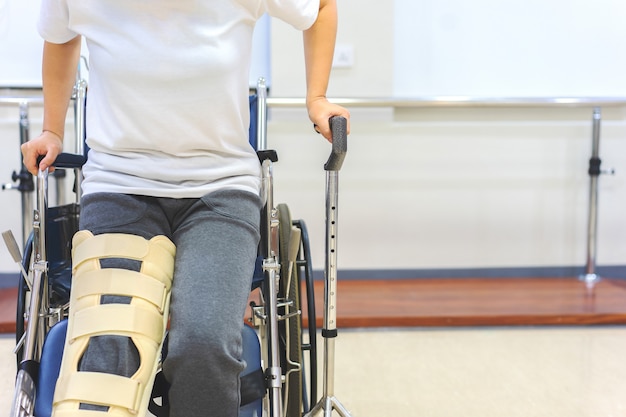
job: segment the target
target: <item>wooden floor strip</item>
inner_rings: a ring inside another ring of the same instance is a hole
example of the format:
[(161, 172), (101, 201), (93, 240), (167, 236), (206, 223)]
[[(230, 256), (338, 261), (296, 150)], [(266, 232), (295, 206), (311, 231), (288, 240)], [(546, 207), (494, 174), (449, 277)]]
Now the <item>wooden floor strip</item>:
[[(604, 279), (589, 289), (585, 283), (575, 278), (488, 279), (427, 279), (382, 281), (349, 281), (339, 282), (338, 288), (337, 317), (339, 327), (450, 326), (563, 325), (612, 324), (626, 324), (626, 281)], [(323, 305), (323, 283), (316, 285), (317, 313), (321, 316)]]
[[(440, 326), (579, 325), (608, 324), (626, 324), (626, 280), (602, 279), (591, 288), (576, 278), (492, 278), (480, 279), (456, 278), (446, 279), (365, 280), (346, 280), (337, 282), (337, 324), (338, 328)], [(16, 289), (0, 289), (0, 333), (14, 333), (15, 321)], [(324, 283), (320, 281), (315, 283), (316, 318), (318, 328), (322, 326), (323, 315)], [(258, 294), (252, 293), (250, 301), (258, 299)], [(303, 317), (308, 321), (308, 315), (303, 305)]]
[[(626, 281), (603, 279), (591, 287), (575, 278), (530, 278), (444, 279), (431, 279), (377, 280), (360, 280), (339, 281), (337, 292), (337, 326), (347, 328), (361, 327), (468, 326), (556, 325), (626, 324)], [(317, 326), (322, 327), (324, 291), (323, 282), (316, 282), (315, 291)], [(303, 316), (307, 321), (307, 312), (303, 306)]]
[(17, 300), (17, 288), (4, 288), (0, 290), (0, 333), (15, 333), (16, 308)]

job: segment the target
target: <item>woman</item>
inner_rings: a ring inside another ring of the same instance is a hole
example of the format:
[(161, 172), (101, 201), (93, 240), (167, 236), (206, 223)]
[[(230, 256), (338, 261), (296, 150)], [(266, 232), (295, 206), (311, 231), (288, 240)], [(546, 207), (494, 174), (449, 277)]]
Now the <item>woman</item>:
[[(44, 155), (38, 168), (47, 169), (61, 151), (66, 115), (83, 37), (90, 51), (90, 74), (87, 142), (90, 150), (84, 174), (80, 230), (74, 240), (74, 275), (68, 335), (53, 411), (56, 416), (92, 416), (97, 410), (131, 416), (144, 409), (160, 345), (156, 341), (167, 320), (168, 300), (161, 304), (144, 297), (144, 284), (130, 290), (131, 282), (162, 285), (165, 300), (171, 296), (169, 344), (163, 372), (170, 385), (170, 416), (237, 416), (239, 404), (239, 375), (244, 365), (241, 360), (241, 327), (257, 251), (259, 235), (259, 162), (248, 142), (248, 76), (253, 25), (266, 12), (304, 31), (308, 114), (316, 129), (329, 141), (331, 137), (328, 121), (331, 116), (349, 117), (348, 111), (327, 101), (326, 94), (335, 41), (337, 16), (335, 0), (152, 0), (119, 0), (107, 1), (43, 0), (38, 28), (45, 41), (43, 63), (44, 118), (42, 135), (23, 145), (24, 164), (32, 174), (37, 172), (37, 158)], [(109, 291), (91, 291), (91, 284)]]

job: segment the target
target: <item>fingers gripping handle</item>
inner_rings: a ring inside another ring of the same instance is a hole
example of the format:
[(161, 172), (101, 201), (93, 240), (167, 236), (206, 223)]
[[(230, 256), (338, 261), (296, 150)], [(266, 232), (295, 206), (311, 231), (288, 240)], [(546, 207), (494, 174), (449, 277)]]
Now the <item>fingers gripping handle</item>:
[(347, 119), (341, 116), (334, 116), (329, 119), (329, 122), (332, 134), (332, 149), (331, 154), (324, 166), (325, 171), (339, 171), (341, 168), (347, 152)]

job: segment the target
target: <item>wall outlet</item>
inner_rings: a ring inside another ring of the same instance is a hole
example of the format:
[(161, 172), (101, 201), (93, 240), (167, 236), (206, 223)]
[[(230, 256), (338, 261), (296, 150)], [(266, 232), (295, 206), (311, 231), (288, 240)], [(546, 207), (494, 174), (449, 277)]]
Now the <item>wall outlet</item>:
[(354, 63), (354, 46), (351, 44), (336, 44), (335, 48), (332, 67), (335, 68), (349, 68), (353, 67)]

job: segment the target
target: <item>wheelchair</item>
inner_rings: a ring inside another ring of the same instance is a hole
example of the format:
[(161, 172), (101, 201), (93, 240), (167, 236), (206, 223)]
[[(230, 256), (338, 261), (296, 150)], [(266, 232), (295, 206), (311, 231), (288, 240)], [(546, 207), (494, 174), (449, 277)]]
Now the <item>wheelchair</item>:
[[(250, 142), (257, 151), (262, 168), (262, 194), (265, 202), (262, 212), (261, 243), (251, 291), (257, 292), (259, 301), (251, 302), (249, 318), (243, 332), (243, 357), (248, 365), (241, 375), (241, 397), (240, 416), (295, 417), (308, 413), (317, 400), (317, 373), (316, 316), (308, 233), (303, 220), (292, 220), (287, 204), (275, 204), (273, 196), (273, 165), (278, 159), (275, 151), (267, 149), (267, 91), (264, 80), (260, 79), (250, 98), (251, 119)], [(33, 217), (33, 231), (27, 241), (22, 254), (9, 231), (2, 234), (14, 258), (19, 255), (22, 268), (22, 277), (19, 284), (16, 317), (16, 356), (18, 367), (11, 417), (25, 416), (46, 417), (51, 414), (55, 384), (58, 376), (65, 338), (71, 288), (71, 263), (72, 237), (78, 230), (81, 170), (86, 158), (83, 147), (87, 82), (79, 79), (73, 93), (77, 154), (60, 154), (55, 164), (56, 169), (75, 170), (76, 202), (55, 207), (48, 207), (48, 172), (40, 171), (37, 178), (36, 197), (37, 202)], [(168, 409), (167, 384), (159, 371), (156, 376), (148, 410), (158, 417), (166, 417)], [(308, 328), (303, 332), (302, 309), (306, 305), (308, 316)], [(161, 355), (166, 355), (166, 343)]]

